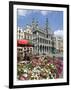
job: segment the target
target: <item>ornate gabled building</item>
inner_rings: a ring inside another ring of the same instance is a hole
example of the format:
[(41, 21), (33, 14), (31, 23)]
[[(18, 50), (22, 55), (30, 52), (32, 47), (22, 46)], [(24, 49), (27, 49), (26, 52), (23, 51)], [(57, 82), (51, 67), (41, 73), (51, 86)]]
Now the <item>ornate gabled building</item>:
[(33, 31), (32, 29), (33, 33), (33, 41), (34, 45), (33, 52), (36, 54), (47, 54), (52, 52), (52, 47), (53, 47), (52, 43), (52, 39), (53, 33), (50, 29), (49, 31), (48, 23), (48, 19), (46, 19), (45, 29), (44, 27), (44, 29), (40, 28), (37, 21), (33, 21), (32, 23), (32, 27)]
[(33, 47), (32, 40), (32, 35), (33, 37), (31, 26), (27, 25), (26, 26), (23, 30), (23, 27), (22, 29), (19, 27), (18, 26), (17, 33), (17, 57), (19, 58), (20, 56), (20, 60), (23, 60), (25, 53), (31, 53), (32, 55), (33, 51)]

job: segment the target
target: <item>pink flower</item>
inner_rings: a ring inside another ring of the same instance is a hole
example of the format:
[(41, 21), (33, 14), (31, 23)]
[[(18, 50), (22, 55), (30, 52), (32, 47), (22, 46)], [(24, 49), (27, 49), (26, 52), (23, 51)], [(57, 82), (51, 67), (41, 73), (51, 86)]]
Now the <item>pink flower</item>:
[(27, 78), (23, 76), (19, 76), (21, 77), (18, 79), (23, 80), (27, 80)]

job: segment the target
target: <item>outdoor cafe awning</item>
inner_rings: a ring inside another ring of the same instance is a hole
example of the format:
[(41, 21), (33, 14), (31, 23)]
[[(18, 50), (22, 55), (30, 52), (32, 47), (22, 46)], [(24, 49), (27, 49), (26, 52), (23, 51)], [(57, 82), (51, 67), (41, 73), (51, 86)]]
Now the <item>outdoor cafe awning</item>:
[(29, 47), (33, 47), (32, 41), (28, 40), (17, 40), (17, 46), (23, 47), (28, 46)]

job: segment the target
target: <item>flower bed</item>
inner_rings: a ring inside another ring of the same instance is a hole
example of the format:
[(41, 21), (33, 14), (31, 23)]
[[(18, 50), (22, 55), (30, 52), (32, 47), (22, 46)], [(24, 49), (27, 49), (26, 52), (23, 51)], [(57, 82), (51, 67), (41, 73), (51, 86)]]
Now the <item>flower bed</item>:
[(49, 57), (33, 57), (35, 58), (31, 58), (33, 59), (29, 62), (26, 61), (21, 63), (20, 61), (17, 65), (17, 75), (19, 80), (36, 80), (49, 79), (53, 79), (60, 78), (62, 74), (63, 70), (63, 61), (57, 58), (56, 57), (53, 61), (53, 58)]

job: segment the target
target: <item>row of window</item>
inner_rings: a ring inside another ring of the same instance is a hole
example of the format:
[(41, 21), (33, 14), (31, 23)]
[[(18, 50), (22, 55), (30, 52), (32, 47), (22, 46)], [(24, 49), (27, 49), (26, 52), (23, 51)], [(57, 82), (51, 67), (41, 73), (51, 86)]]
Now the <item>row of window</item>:
[(36, 50), (39, 48), (40, 51), (49, 51), (50, 50), (51, 52), (52, 48), (53, 47), (50, 47), (42, 46), (38, 47), (37, 46), (33, 48)]
[(24, 35), (24, 39), (27, 39), (32, 40), (32, 35)]
[(41, 39), (38, 38), (37, 40), (37, 38), (33, 40), (33, 42), (40, 43), (48, 44), (52, 44), (52, 41), (48, 40), (46, 40), (39, 38)]
[(24, 35), (24, 38), (22, 35), (18, 35), (17, 38), (18, 39), (25, 39), (32, 40), (32, 36), (30, 35)]
[(24, 50), (20, 48), (17, 48), (17, 51), (19, 52), (28, 51), (26, 50), (31, 51), (32, 51), (32, 48), (24, 48)]
[(37, 34), (34, 34), (33, 33), (33, 37), (39, 37), (40, 36), (45, 38), (49, 38), (52, 39), (51, 35), (45, 34), (38, 34), (39, 35), (37, 36)]

